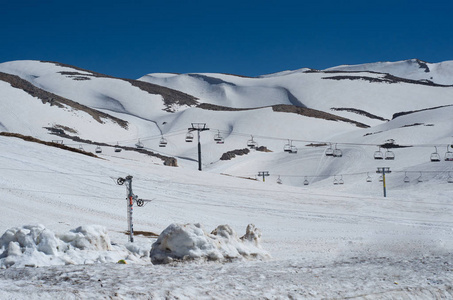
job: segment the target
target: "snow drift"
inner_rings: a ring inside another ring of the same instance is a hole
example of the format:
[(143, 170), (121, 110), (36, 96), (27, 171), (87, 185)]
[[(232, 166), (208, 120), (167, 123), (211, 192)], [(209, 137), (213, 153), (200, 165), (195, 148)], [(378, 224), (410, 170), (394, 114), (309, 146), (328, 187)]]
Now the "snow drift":
[(141, 249), (129, 247), (118, 247), (114, 252), (107, 231), (103, 226), (95, 225), (81, 226), (66, 233), (58, 235), (41, 225), (27, 225), (20, 228), (16, 227), (7, 230), (0, 239), (0, 268), (19, 267), (33, 267), (53, 265), (84, 264), (115, 262), (121, 259), (126, 259), (131, 260), (134, 252), (138, 257)]
[(260, 244), (261, 232), (252, 223), (247, 226), (246, 233), (243, 237), (239, 238), (235, 231), (228, 225), (220, 225), (208, 235), (200, 224), (188, 224), (184, 225), (174, 224), (170, 224), (160, 235), (157, 240), (152, 246), (150, 254), (151, 260), (153, 264), (163, 264), (170, 263), (174, 261), (201, 260), (222, 261), (245, 258), (257, 258), (259, 259), (271, 257), (266, 251), (262, 250)]

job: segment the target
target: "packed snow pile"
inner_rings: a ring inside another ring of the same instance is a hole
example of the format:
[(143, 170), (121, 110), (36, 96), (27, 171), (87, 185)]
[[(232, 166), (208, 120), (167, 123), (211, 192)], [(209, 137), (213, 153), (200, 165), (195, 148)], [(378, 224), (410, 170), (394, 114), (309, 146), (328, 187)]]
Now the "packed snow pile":
[(223, 262), (235, 259), (263, 259), (271, 257), (268, 253), (261, 248), (260, 244), (261, 232), (252, 224), (248, 224), (245, 235), (239, 238), (235, 231), (228, 225), (220, 225), (209, 234), (203, 228), (201, 224), (187, 224), (183, 225), (177, 224), (170, 224), (160, 235), (157, 240), (152, 246), (150, 254), (151, 260), (153, 264), (164, 264), (176, 261), (199, 260), (219, 261)]
[(28, 225), (20, 228), (16, 227), (8, 229), (0, 238), (0, 268), (19, 267), (33, 267), (53, 265), (86, 264), (116, 262), (121, 259), (132, 260), (137, 261), (142, 254), (140, 249), (132, 249), (131, 247), (117, 246), (114, 250), (107, 232), (104, 227), (97, 225), (93, 225), (81, 226), (66, 233), (62, 234), (56, 234), (42, 225)]

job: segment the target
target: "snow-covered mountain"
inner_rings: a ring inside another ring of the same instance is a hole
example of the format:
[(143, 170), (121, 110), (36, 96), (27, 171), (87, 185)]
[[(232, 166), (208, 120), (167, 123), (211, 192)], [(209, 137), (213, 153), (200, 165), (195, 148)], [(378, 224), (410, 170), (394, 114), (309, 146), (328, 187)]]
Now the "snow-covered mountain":
[(386, 73), (397, 77), (415, 80), (430, 82), (442, 85), (453, 85), (453, 61), (446, 61), (438, 63), (430, 63), (416, 59), (394, 62), (385, 62), (371, 63), (356, 65), (346, 65), (329, 68), (324, 71), (355, 72), (365, 72), (370, 71), (380, 73)]
[[(451, 229), (453, 162), (445, 159), (453, 156), (453, 92), (451, 62), (431, 64), (415, 60), (400, 62), (345, 66), (323, 70), (302, 69), (269, 74), (254, 78), (222, 74), (148, 74), (138, 80), (122, 79), (58, 63), (34, 61), (14, 61), (0, 64), (0, 202), (3, 211), (0, 221), (0, 265), (0, 288), (0, 299), (115, 298), (131, 299), (166, 298), (197, 299), (310, 298), (452, 298), (453, 233)], [(134, 210), (135, 243), (127, 243), (125, 186), (118, 185), (118, 177), (132, 176), (134, 193), (150, 201)], [(172, 267), (151, 265), (151, 247), (162, 257), (173, 251), (196, 260), (192, 263), (173, 263)], [(200, 132), (203, 172), (197, 170), (197, 133), (186, 143), (192, 123), (204, 123), (211, 130)], [(387, 199), (383, 197), (383, 183), (375, 170), (388, 166), (392, 172), (386, 174)], [(182, 233), (176, 241), (160, 237), (158, 246), (155, 234), (172, 230)], [(242, 232), (252, 222), (262, 231), (246, 231), (247, 238), (239, 238), (233, 230)], [(216, 236), (202, 228), (221, 228)], [(341, 157), (326, 155), (331, 150), (341, 151)], [(394, 159), (374, 159), (379, 152), (383, 155)], [(253, 139), (257, 147), (247, 147)], [(269, 176), (261, 178), (258, 174), (267, 172)], [(168, 226), (173, 223), (193, 225)]]
[[(343, 66), (320, 71), (305, 68), (294, 71), (287, 71), (254, 78), (222, 74), (149, 74), (137, 80), (120, 79), (58, 63), (34, 61), (14, 61), (0, 64), (1, 127), (3, 131), (20, 133), (45, 140), (57, 139), (55, 135), (64, 133), (65, 143), (76, 145), (89, 141), (106, 145), (132, 147), (140, 140), (146, 148), (166, 156), (179, 158), (180, 165), (192, 165), (197, 158), (196, 143), (184, 143), (186, 132), (193, 122), (205, 122), (211, 131), (202, 135), (204, 166), (220, 172), (254, 173), (255, 155), (248, 155), (244, 166), (239, 168), (236, 163), (219, 161), (222, 154), (228, 151), (245, 148), (247, 141), (252, 139), (273, 152), (266, 154), (266, 161), (276, 162), (283, 160), (297, 168), (293, 161), (304, 155), (286, 156), (282, 149), (289, 139), (302, 152), (312, 153), (321, 159), (328, 145), (337, 145), (347, 151), (346, 144), (370, 146), (362, 148), (369, 156), (389, 139), (406, 146), (421, 145), (408, 151), (420, 150), (425, 146), (432, 149), (423, 149), (426, 157), (437, 144), (441, 149), (452, 143), (453, 129), (451, 115), (453, 100), (453, 86), (444, 84), (452, 78), (448, 62), (430, 65), (415, 59), (401, 62), (368, 64), (357, 66)], [(415, 80), (429, 70), (433, 78), (442, 78), (442, 85), (437, 81)], [(220, 134), (225, 141), (221, 146), (213, 142), (214, 134)], [(317, 165), (306, 172), (316, 177), (322, 170)], [(167, 139), (167, 147), (158, 147), (161, 138)], [(325, 146), (321, 147), (306, 147), (311, 143)], [(294, 172), (281, 170), (281, 174)]]

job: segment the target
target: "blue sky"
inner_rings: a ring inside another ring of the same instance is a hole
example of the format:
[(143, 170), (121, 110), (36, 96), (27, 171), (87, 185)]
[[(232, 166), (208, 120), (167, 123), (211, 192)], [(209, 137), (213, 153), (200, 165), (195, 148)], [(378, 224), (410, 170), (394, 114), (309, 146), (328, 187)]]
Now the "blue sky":
[(161, 72), (187, 73), (192, 72), (214, 72), (253, 76), (306, 67), (317, 69), (322, 69), (343, 64), (355, 64), (382, 61), (395, 61), (416, 58), (430, 62), (453, 60), (453, 1), (386, 0), (376, 1), (333, 1), (327, 0), (305, 1), (245, 1), (175, 1), (171, 0), (87, 1), (42, 0), (38, 1), (0, 0), (1, 7), (0, 30), (2, 45), (0, 49), (0, 62), (28, 59), (56, 61), (114, 76), (135, 79), (148, 73)]

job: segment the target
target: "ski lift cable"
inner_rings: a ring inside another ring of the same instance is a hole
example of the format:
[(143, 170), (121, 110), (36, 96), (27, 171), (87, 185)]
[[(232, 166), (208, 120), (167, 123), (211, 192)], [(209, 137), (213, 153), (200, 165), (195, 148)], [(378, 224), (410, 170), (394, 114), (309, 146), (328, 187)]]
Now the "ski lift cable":
[[(280, 137), (260, 135), (253, 134), (254, 138), (270, 140), (281, 141), (293, 140), (291, 141), (296, 142), (307, 143), (320, 144), (324, 144), (327, 146), (330, 144), (336, 144), (340, 146), (365, 146), (376, 147), (382, 146), (382, 144), (360, 143), (333, 141), (309, 140), (295, 139), (291, 139)], [(135, 142), (139, 138), (143, 141), (155, 140), (161, 138), (162, 134), (158, 133), (160, 134), (145, 136), (141, 136), (134, 139), (129, 139), (106, 142), (105, 143), (109, 144), (118, 142), (122, 144), (126, 144)], [(252, 135), (249, 133), (244, 133), (235, 131), (212, 128), (210, 128), (214, 131), (228, 135), (248, 137)], [(445, 143), (443, 144), (414, 144), (406, 145), (403, 147), (445, 147), (451, 144)], [(163, 135), (167, 137), (177, 136), (184, 132), (187, 132), (187, 129), (181, 129), (179, 130), (169, 131), (164, 134)], [(79, 145), (80, 142), (76, 143), (69, 143), (66, 145)]]
[[(107, 175), (99, 174), (79, 173), (63, 172), (55, 170), (37, 170), (17, 168), (4, 167), (0, 167), (0, 170), (6, 170), (23, 172), (44, 173), (50, 173), (73, 176), (90, 177), (96, 177), (101, 178), (110, 177)], [(318, 178), (320, 177), (325, 178), (335, 176), (348, 176), (369, 175), (370, 171), (366, 171), (362, 172), (347, 173), (325, 174), (320, 174), (316, 175), (304, 174), (299, 175), (289, 174), (279, 174), (280, 177), (301, 178)], [(453, 169), (448, 169), (446, 170), (392, 170), (392, 173), (403, 173), (407, 174), (414, 173), (418, 174), (422, 173), (429, 174), (453, 174)], [(253, 173), (254, 174), (239, 175), (235, 175), (246, 177), (254, 176), (257, 174)], [(165, 154), (160, 151), (155, 151), (160, 153)], [(372, 174), (375, 171), (371, 171)]]
[[(349, 176), (368, 175), (369, 177), (369, 173), (373, 173), (376, 171), (366, 171), (362, 172), (347, 173), (325, 174), (320, 174), (316, 175), (304, 174), (299, 175), (289, 174), (283, 174), (279, 173), (280, 178), (281, 177), (296, 178), (326, 178), (336, 176)], [(415, 173), (419, 174), (420, 172), (424, 173), (441, 174), (446, 173), (453, 172), (453, 170), (432, 171), (428, 171), (422, 170), (424, 171), (415, 170), (409, 171), (397, 170), (393, 171), (392, 169), (392, 173)], [(236, 175), (234, 176), (247, 177), (254, 176), (257, 174), (249, 174), (245, 175)]]

